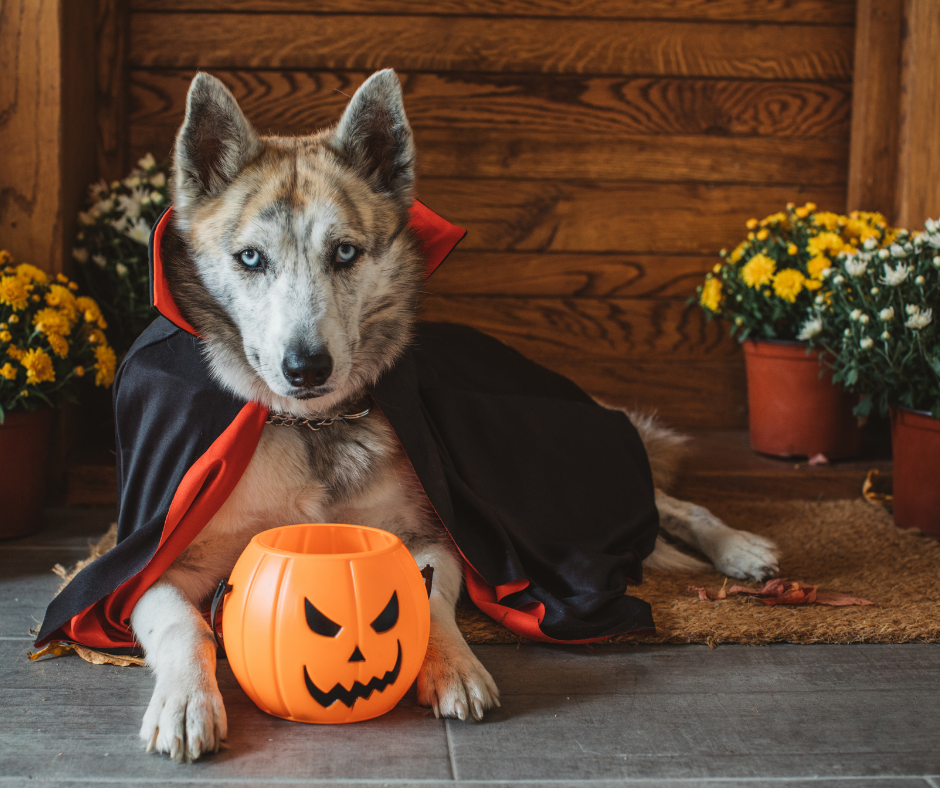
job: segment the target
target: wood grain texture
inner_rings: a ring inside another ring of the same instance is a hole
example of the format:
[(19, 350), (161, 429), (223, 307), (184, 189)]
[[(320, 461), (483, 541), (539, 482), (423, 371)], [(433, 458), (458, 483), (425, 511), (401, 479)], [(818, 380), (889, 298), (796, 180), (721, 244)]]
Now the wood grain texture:
[[(851, 113), (851, 87), (848, 83), (780, 82), (719, 80), (586, 77), (552, 74), (528, 75), (496, 74), (404, 74), (400, 74), (409, 120), (414, 128), (445, 128), (552, 134), (757, 136), (848, 139)], [(262, 130), (302, 135), (337, 121), (349, 98), (370, 73), (364, 72), (239, 71), (213, 70), (213, 74), (222, 80), (233, 92), (248, 117)], [(148, 133), (163, 139), (175, 132), (184, 116), (186, 91), (196, 70), (133, 70), (130, 75), (131, 122), (140, 136)]]
[(279, 0), (132, 0), (131, 7), (139, 11), (208, 11), (289, 12), (369, 14), (407, 14), (522, 16), (550, 16), (596, 18), (646, 18), (813, 23), (850, 25), (854, 17), (854, 0), (725, 0), (718, 2), (711, 0), (406, 0)]
[(940, 108), (940, 4), (934, 0), (905, 0), (901, 76), (900, 125), (898, 135), (897, 224), (912, 230), (923, 229), (925, 219), (940, 217)]
[(717, 256), (688, 256), (564, 253), (484, 252), (463, 251), (459, 246), (425, 284), (424, 291), (442, 295), (492, 295), (570, 297), (664, 297), (687, 298), (717, 261)]
[[(432, 209), (470, 231), (460, 246), (464, 251), (550, 251), (711, 254), (723, 247), (732, 247), (744, 237), (746, 220), (780, 210), (789, 201), (814, 200), (822, 210), (840, 210), (845, 203), (844, 187), (722, 185), (649, 183), (617, 183), (489, 180), (472, 182), (462, 180), (425, 178), (418, 183), (418, 194)], [(800, 172), (793, 177), (807, 177), (810, 173)]]
[(606, 363), (634, 360), (654, 361), (726, 360), (738, 357), (740, 353), (737, 341), (729, 338), (726, 324), (707, 321), (698, 305), (686, 305), (683, 300), (660, 298), (533, 298), (431, 295), (422, 305), (422, 315), (425, 319), (447, 321), (471, 325), (512, 345), (533, 359), (591, 360)]
[(2, 158), (0, 173), (0, 245), (9, 250), (19, 262), (29, 262), (50, 271), (60, 270), (62, 227), (60, 148), (61, 76), (59, 11), (57, 0), (11, 0), (0, 4), (0, 147)]
[(729, 77), (752, 79), (782, 79), (845, 80), (850, 76), (854, 35), (851, 27), (765, 24), (699, 23), (650, 20), (627, 21), (514, 18), (344, 15), (149, 13), (132, 13), (129, 58), (132, 67), (171, 67), (366, 70), (390, 67), (405, 71), (464, 71)]
[(96, 111), (98, 177), (110, 181), (124, 177), (128, 169), (128, 115), (127, 46), (129, 19), (127, 4), (124, 0), (98, 0), (96, 32), (97, 72), (96, 86), (97, 90)]
[(893, 222), (896, 214), (896, 194), (900, 89), (901, 35), (903, 0), (859, 0), (857, 17), (851, 135), (848, 184), (847, 209), (880, 211)]

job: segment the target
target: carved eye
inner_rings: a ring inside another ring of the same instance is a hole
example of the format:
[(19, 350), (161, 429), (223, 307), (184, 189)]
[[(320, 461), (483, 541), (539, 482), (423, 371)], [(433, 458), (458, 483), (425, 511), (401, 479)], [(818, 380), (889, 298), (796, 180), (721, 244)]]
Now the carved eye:
[(237, 255), (237, 259), (245, 266), (251, 269), (256, 269), (261, 267), (263, 258), (258, 250), (250, 248), (242, 251)]
[(335, 257), (335, 263), (338, 267), (343, 268), (351, 266), (356, 260), (360, 254), (360, 250), (353, 245), (344, 243), (338, 246)]
[(399, 608), (397, 596), (397, 592), (393, 592), (391, 599), (385, 608), (371, 624), (371, 627), (378, 633), (382, 633), (387, 631), (393, 627), (397, 622), (399, 617)]
[[(342, 629), (342, 627), (327, 617), (321, 612), (305, 598), (305, 612), (308, 625), (314, 633), (327, 637), (336, 637)], [(397, 617), (397, 605), (396, 607), (396, 619)]]

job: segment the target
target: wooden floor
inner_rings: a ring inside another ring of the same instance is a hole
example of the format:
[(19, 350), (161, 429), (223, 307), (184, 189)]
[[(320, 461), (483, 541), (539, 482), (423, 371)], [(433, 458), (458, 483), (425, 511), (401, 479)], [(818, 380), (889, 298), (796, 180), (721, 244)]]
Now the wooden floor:
[[(862, 485), (869, 470), (878, 469), (883, 484), (889, 480), (891, 468), (889, 447), (883, 439), (871, 441), (859, 459), (814, 467), (807, 464), (806, 458), (781, 459), (761, 455), (751, 450), (746, 430), (702, 430), (691, 432), (690, 455), (676, 495), (694, 501), (706, 501), (718, 497), (740, 499), (792, 499), (815, 500), (855, 498), (861, 494)], [(70, 466), (66, 502), (70, 506), (110, 506), (116, 503), (115, 474), (112, 455), (106, 451), (97, 451), (91, 460), (87, 456)]]

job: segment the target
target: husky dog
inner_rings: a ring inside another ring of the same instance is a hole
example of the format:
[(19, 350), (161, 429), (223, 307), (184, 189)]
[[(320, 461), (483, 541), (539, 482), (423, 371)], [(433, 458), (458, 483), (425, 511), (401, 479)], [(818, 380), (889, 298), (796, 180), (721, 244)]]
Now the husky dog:
[[(291, 416), (321, 418), (345, 413), (401, 354), (412, 336), (424, 266), (422, 254), (407, 225), (414, 194), (415, 149), (396, 74), (389, 69), (372, 75), (358, 90), (335, 127), (307, 137), (259, 137), (221, 81), (201, 72), (192, 81), (174, 155), (174, 223), (164, 237), (166, 275), (180, 311), (205, 339), (208, 365), (219, 381), (237, 395)], [(216, 680), (215, 638), (198, 611), (258, 531), (297, 522), (350, 522), (384, 529), (400, 536), (418, 563), (435, 567), (429, 648), (417, 682), (419, 701), (444, 717), (478, 720), (499, 701), (498, 687), (457, 630), (454, 611), (462, 583), (462, 561), (435, 517), (389, 425), (379, 413), (336, 430), (307, 431), (266, 425), (250, 464), (231, 496), (200, 534), (137, 603), (130, 622), (157, 682), (139, 734), (148, 749), (189, 760), (218, 750), (227, 733), (226, 714)], [(777, 570), (775, 546), (760, 537), (731, 529), (702, 508), (656, 492), (663, 530), (705, 555), (720, 571), (737, 578), (763, 579)], [(664, 487), (674, 468), (682, 437), (646, 418), (632, 417), (647, 446), (658, 487)], [(661, 540), (645, 565), (663, 570), (702, 565)]]

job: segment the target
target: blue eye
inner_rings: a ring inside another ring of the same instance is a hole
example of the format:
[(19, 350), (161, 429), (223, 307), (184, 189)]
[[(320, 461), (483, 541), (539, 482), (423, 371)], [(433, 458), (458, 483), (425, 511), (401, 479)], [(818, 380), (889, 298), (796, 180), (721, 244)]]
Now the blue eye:
[(359, 257), (360, 250), (350, 244), (340, 244), (337, 249), (335, 259), (336, 264), (344, 267), (349, 266)]
[(237, 255), (239, 261), (244, 265), (249, 268), (255, 269), (260, 267), (262, 262), (262, 256), (258, 250), (249, 248), (244, 250)]

